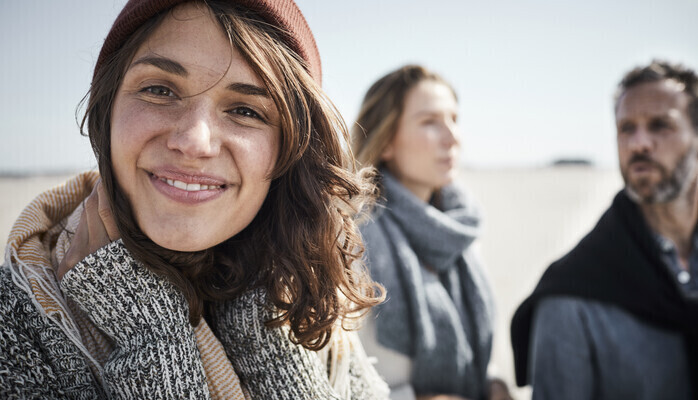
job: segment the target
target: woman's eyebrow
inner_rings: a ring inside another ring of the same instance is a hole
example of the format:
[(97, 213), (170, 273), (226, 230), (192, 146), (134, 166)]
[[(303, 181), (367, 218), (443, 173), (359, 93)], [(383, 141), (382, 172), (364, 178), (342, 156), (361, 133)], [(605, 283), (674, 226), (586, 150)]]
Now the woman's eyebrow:
[(421, 110), (415, 113), (414, 115), (415, 117), (434, 116), (441, 116), (439, 115), (444, 114), (448, 113), (441, 110), (430, 109), (426, 109), (428, 110)]
[(171, 59), (159, 56), (147, 55), (133, 62), (130, 66), (141, 65), (139, 64), (151, 65), (160, 69), (166, 72), (184, 77), (188, 76), (188, 71), (179, 63)]
[(227, 89), (244, 95), (261, 96), (266, 98), (270, 98), (268, 91), (264, 88), (251, 84), (239, 82), (231, 84), (227, 86)]
[[(157, 56), (147, 55), (131, 63), (131, 66), (139, 65), (143, 64), (147, 65), (151, 65), (164, 71), (170, 73), (184, 77), (188, 77), (188, 72), (185, 67), (176, 61), (165, 57)], [(244, 95), (261, 96), (266, 98), (270, 98), (268, 91), (264, 88), (248, 83), (236, 82), (227, 86), (227, 89)]]

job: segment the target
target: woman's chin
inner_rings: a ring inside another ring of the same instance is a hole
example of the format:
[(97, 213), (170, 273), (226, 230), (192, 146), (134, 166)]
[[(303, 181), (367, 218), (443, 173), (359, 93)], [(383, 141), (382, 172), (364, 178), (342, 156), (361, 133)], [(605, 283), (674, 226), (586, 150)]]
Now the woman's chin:
[(153, 219), (144, 219), (138, 220), (140, 229), (149, 239), (159, 246), (165, 249), (180, 252), (196, 252), (205, 250), (215, 246), (237, 233), (236, 228), (233, 223), (222, 226), (211, 221), (206, 221), (209, 223), (198, 223), (194, 224), (190, 223), (172, 223), (172, 217), (169, 221), (163, 218)]
[(196, 252), (208, 249), (218, 244), (219, 242), (200, 240), (192, 240), (193, 236), (173, 238), (174, 237), (158, 237), (158, 235), (147, 235), (157, 245), (165, 249), (180, 252)]
[(208, 249), (213, 246), (194, 246), (190, 243), (186, 243), (176, 242), (172, 243), (168, 242), (163, 242), (153, 241), (158, 245), (168, 250), (179, 252), (196, 252)]

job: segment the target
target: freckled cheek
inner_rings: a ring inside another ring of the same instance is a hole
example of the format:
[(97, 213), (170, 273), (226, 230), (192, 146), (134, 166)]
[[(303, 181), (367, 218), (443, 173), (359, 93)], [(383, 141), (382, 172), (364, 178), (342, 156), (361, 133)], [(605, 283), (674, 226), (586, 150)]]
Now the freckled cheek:
[(259, 157), (258, 161), (260, 166), (267, 166), (262, 170), (265, 180), (274, 168), (278, 159), (279, 149), (278, 150), (279, 145), (278, 142), (271, 140), (264, 142), (259, 149), (258, 153), (255, 154)]
[(167, 127), (171, 125), (168, 121), (172, 121), (172, 117), (165, 112), (154, 112), (149, 106), (139, 102), (131, 102), (129, 103), (115, 106), (112, 118), (111, 138), (113, 151), (118, 148), (126, 152), (136, 152), (142, 149), (145, 144), (154, 137), (165, 132)]
[(229, 151), (235, 159), (237, 166), (243, 174), (254, 180), (265, 180), (272, 171), (278, 158), (278, 149), (279, 145), (277, 141), (271, 138), (254, 137), (246, 138), (239, 138), (239, 137), (227, 143)]
[(111, 154), (112, 162), (117, 181), (122, 182), (124, 172), (127, 168), (127, 165), (133, 163), (128, 161), (132, 158), (129, 149), (134, 146), (130, 142), (128, 133), (129, 129), (127, 125), (128, 117), (125, 112), (123, 105), (118, 98), (112, 111), (111, 128)]

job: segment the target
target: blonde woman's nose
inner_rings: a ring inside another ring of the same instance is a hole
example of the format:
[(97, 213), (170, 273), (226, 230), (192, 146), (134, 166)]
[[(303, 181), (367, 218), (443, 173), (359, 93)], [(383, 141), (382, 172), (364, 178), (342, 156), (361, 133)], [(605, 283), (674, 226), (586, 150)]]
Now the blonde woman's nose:
[(459, 144), (460, 140), (459, 136), (460, 134), (459, 127), (455, 121), (445, 121), (442, 131), (442, 137), (443, 143), (449, 146), (454, 146)]

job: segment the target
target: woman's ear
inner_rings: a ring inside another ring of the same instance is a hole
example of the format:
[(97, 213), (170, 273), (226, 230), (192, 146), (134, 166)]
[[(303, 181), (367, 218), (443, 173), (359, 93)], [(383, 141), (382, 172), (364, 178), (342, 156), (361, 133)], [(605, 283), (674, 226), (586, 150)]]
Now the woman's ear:
[(387, 162), (391, 161), (394, 157), (394, 147), (392, 141), (385, 146), (380, 155), (380, 160), (384, 162)]

